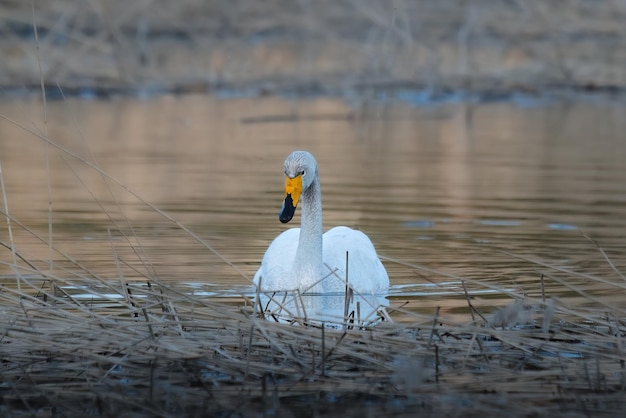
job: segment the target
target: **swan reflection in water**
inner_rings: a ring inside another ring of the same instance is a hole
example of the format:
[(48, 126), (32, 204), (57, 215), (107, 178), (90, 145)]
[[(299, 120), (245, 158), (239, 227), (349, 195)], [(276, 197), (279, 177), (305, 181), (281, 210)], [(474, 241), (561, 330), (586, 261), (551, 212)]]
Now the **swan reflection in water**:
[(302, 293), (297, 291), (258, 292), (254, 310), (266, 319), (284, 323), (323, 324), (336, 328), (344, 326), (359, 328), (367, 328), (389, 319), (386, 309), (389, 305), (388, 299), (383, 295), (370, 295), (356, 294), (349, 291), (347, 299), (345, 292), (320, 294)]

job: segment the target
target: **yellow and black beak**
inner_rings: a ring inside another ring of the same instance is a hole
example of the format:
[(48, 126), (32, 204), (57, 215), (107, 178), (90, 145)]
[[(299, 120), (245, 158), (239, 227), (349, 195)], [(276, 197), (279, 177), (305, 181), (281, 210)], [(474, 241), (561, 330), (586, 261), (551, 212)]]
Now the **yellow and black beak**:
[(283, 205), (279, 215), (279, 220), (283, 223), (289, 222), (293, 217), (300, 197), (302, 192), (302, 175), (300, 174), (293, 178), (286, 177), (285, 186), (285, 196)]

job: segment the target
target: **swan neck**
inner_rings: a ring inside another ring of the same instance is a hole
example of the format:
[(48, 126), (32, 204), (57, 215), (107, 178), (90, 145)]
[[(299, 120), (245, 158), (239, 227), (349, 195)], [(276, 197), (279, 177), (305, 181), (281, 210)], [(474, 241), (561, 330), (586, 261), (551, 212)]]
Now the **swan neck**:
[(321, 196), (319, 182), (317, 178), (308, 189), (303, 193), (302, 200), (302, 209), (301, 228), (306, 235), (318, 237), (321, 244), (322, 240), (321, 236), (322, 232), (322, 223)]
[(301, 202), (302, 215), (301, 216), (301, 228), (295, 264), (300, 270), (297, 274), (302, 275), (302, 279), (309, 284), (309, 285), (322, 278), (322, 215), (321, 192), (317, 175), (311, 186), (302, 193)]

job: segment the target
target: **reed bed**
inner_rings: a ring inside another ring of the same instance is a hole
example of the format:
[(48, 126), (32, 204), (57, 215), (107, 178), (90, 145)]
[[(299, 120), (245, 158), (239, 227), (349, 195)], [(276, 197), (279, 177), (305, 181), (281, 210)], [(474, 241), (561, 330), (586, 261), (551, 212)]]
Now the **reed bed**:
[[(150, 278), (143, 282), (108, 282), (86, 277), (68, 278), (38, 272), (22, 265), (18, 271), (19, 288), (6, 277), (0, 290), (1, 409), (16, 416), (193, 416), (200, 415), (245, 416), (340, 415), (425, 413), (470, 416), (509, 410), (513, 416), (617, 414), (626, 404), (626, 376), (623, 343), (626, 327), (622, 309), (591, 308), (577, 313), (557, 301), (521, 299), (489, 316), (475, 315), (468, 297), (468, 321), (462, 324), (448, 322), (435, 311), (431, 317), (417, 316), (407, 323), (394, 323), (392, 317), (401, 307), (382, 308), (379, 322), (357, 327), (348, 318), (340, 324), (322, 324), (303, 317), (285, 323), (255, 304), (255, 297), (242, 296), (240, 303), (225, 303), (191, 295)], [(615, 291), (623, 291), (623, 285), (617, 282)]]
[[(606, 277), (581, 273), (496, 249), (484, 248), (528, 263), (543, 274), (537, 289), (525, 288), (525, 293), (492, 282), (462, 277), (404, 261), (385, 259), (427, 277), (431, 275), (456, 281), (466, 294), (467, 318), (453, 321), (436, 311), (426, 316), (405, 309), (401, 301), (378, 307), (376, 318), (363, 321), (357, 310), (347, 309), (339, 320), (329, 325), (285, 305), (285, 300), (298, 300), (299, 296), (244, 294), (226, 301), (192, 294), (158, 278), (141, 244), (143, 239), (124, 216), (107, 210), (95, 194), (91, 194), (112, 224), (109, 238), (116, 241), (108, 269), (118, 271), (115, 281), (105, 277), (52, 242), (51, 234), (31, 229), (10, 213), (0, 166), (3, 206), (0, 210), (6, 226), (0, 263), (9, 274), (0, 279), (0, 414), (14, 416), (314, 416), (401, 415), (472, 416), (507, 413), (512, 416), (618, 416), (626, 405), (626, 378), (624, 346), (626, 310), (622, 302), (626, 281), (606, 251), (596, 246), (612, 274)], [(54, 151), (97, 172), (110, 188), (118, 187), (220, 259), (226, 267), (238, 269), (197, 234), (92, 163), (38, 131), (10, 120)], [(470, 293), (479, 288), (509, 296), (512, 303), (493, 312), (483, 312), (473, 305)], [(587, 302), (571, 306), (544, 291), (547, 280), (575, 293)], [(40, 260), (21, 251), (19, 240), (34, 240), (50, 252)], [(588, 292), (581, 283), (595, 283), (610, 299)], [(264, 297), (273, 303), (258, 303)]]

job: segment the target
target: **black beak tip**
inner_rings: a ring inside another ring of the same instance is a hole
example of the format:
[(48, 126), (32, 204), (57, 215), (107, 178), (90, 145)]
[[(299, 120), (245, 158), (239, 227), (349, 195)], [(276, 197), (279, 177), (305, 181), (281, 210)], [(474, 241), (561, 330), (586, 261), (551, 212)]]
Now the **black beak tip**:
[(279, 214), (279, 219), (281, 223), (287, 223), (293, 218), (295, 211), (296, 207), (293, 205), (293, 201), (289, 193), (285, 198), (283, 206)]

